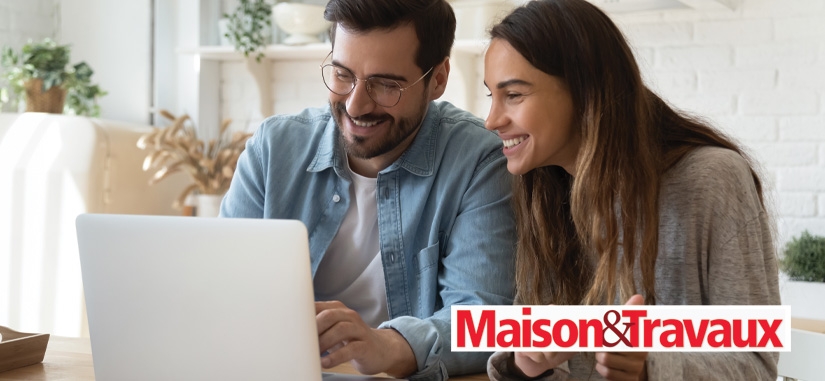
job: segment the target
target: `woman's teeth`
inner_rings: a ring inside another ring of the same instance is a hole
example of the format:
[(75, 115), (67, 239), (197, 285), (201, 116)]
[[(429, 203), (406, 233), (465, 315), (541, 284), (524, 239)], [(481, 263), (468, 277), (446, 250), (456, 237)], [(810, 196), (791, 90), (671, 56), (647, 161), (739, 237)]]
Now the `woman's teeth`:
[(526, 140), (526, 137), (517, 137), (519, 138), (509, 139), (503, 140), (503, 144), (505, 148), (512, 148), (518, 145), (525, 140)]

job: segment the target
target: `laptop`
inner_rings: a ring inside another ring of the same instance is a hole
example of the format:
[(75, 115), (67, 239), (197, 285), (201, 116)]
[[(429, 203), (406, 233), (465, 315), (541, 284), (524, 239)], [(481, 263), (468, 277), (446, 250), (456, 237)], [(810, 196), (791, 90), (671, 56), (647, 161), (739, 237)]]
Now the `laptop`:
[[(99, 214), (82, 214), (75, 220), (96, 380), (322, 380), (306, 227), (298, 220), (235, 219)], [(378, 380), (373, 377), (323, 373), (323, 380)]]

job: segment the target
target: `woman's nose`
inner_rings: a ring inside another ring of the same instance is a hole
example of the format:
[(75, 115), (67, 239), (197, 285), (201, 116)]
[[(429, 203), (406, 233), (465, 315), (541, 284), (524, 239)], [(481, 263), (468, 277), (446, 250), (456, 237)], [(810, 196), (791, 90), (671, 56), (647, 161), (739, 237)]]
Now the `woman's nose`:
[(502, 115), (494, 103), (491, 107), (487, 117), (485, 121), (485, 128), (489, 130), (494, 131), (501, 127), (503, 124), (503, 119), (504, 119)]

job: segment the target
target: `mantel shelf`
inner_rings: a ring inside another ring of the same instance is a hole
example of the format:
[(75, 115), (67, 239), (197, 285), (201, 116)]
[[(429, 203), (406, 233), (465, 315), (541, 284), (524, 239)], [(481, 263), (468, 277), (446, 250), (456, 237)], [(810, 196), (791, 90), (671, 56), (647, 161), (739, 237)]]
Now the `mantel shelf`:
[[(316, 58), (325, 56), (331, 49), (331, 45), (327, 43), (310, 44), (297, 46), (281, 45), (268, 45), (262, 52), (265, 58), (274, 61), (303, 60)], [(196, 48), (186, 48), (179, 51), (181, 54), (192, 55), (200, 55), (200, 59), (224, 61), (237, 61), (244, 60), (244, 55), (240, 52), (236, 51), (233, 46), (203, 46)]]
[[(269, 45), (263, 50), (264, 58), (273, 61), (282, 61), (316, 59), (322, 59), (331, 49), (330, 43), (315, 43), (312, 44), (292, 46), (288, 45)], [(195, 48), (186, 48), (178, 50), (180, 54), (189, 55), (199, 55), (201, 59), (207, 60), (226, 61), (239, 61), (244, 60), (243, 54), (237, 51), (231, 46), (203, 46)], [(483, 40), (474, 40), (460, 39), (455, 41), (454, 48), (454, 53), (481, 54), (487, 45), (487, 41)]]

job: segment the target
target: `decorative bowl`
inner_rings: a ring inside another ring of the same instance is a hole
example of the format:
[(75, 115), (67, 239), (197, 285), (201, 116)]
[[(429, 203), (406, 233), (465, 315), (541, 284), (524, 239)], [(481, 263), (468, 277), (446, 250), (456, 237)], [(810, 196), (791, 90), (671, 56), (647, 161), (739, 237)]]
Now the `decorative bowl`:
[(278, 3), (273, 7), (272, 16), (275, 24), (288, 34), (283, 43), (289, 45), (296, 45), (321, 42), (319, 35), (330, 27), (331, 23), (325, 20), (323, 16), (324, 10), (324, 6), (298, 3)]
[(2, 338), (0, 340), (0, 373), (9, 370), (42, 362), (44, 357), (47, 345), (50, 335), (46, 334), (25, 333), (12, 330), (6, 327), (0, 326), (0, 334)]

